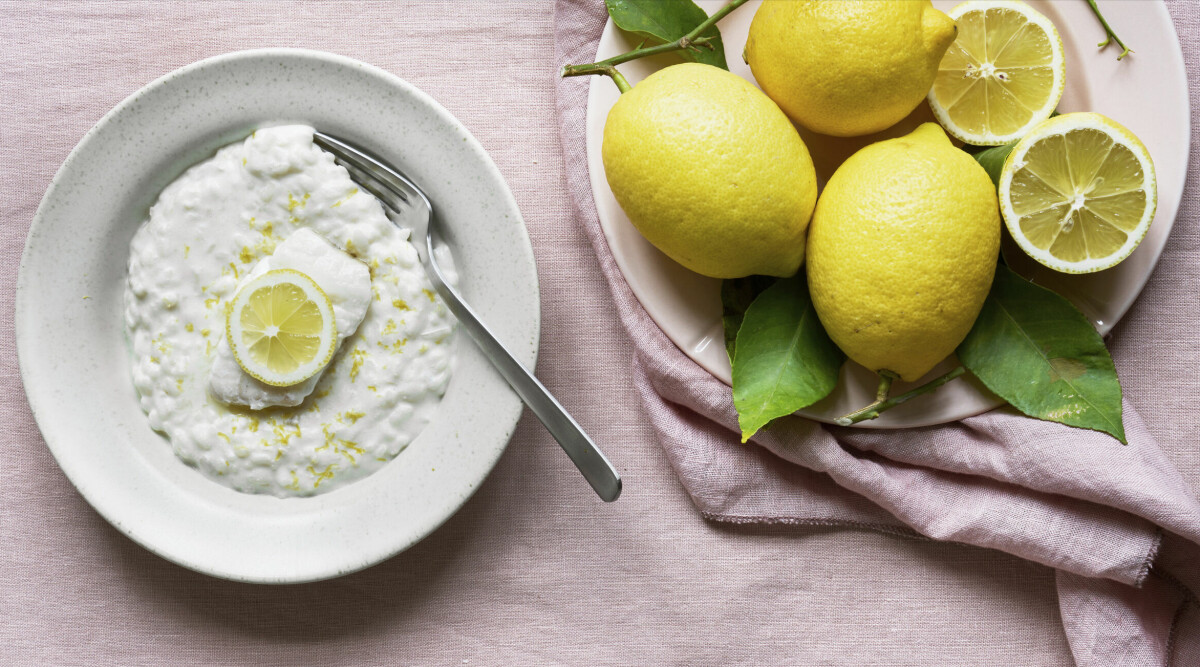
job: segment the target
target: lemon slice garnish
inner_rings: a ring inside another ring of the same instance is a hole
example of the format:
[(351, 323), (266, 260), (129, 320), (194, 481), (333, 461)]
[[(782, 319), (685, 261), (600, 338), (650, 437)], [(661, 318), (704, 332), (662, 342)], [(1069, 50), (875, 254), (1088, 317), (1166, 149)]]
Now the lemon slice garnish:
[(232, 302), (227, 315), (227, 337), (235, 359), (241, 368), (255, 379), (274, 386), (291, 386), (317, 375), (329, 362), (337, 345), (337, 330), (331, 302), (323, 290), (307, 275), (291, 269), (280, 269), (266, 272), (243, 287)]
[(941, 60), (936, 78), (928, 96), (933, 113), (951, 135), (971, 145), (1000, 145), (1017, 139), (1050, 116), (1063, 94), (1065, 77), (1064, 49), (1059, 34), (1051, 21), (1024, 3), (1012, 0), (974, 0), (957, 6), (948, 13), (958, 26), (958, 35)]
[(1037, 261), (1053, 269), (1070, 273), (1088, 273), (1108, 268), (1128, 257), (1143, 239), (1155, 215), (1157, 194), (1153, 163), (1147, 149), (1132, 132), (1111, 119), (1096, 113), (1072, 113), (1059, 116), (1040, 124), (1014, 147), (1001, 173), (998, 190), (1001, 212), (1007, 227), (1021, 248)]

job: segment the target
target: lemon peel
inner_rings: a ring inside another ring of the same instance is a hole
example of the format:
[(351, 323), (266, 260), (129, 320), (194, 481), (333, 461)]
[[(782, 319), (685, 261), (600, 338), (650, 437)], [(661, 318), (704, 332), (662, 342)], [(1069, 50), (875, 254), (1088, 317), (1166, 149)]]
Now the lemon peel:
[(833, 174), (820, 198), (809, 234), (808, 280), (815, 309), (830, 338), (853, 360), (873, 371), (891, 371), (907, 382), (918, 380), (952, 352), (968, 333), (990, 288), (998, 256), (1001, 223), (991, 177), (968, 154), (954, 147), (937, 123), (925, 123), (904, 137), (878, 142), (855, 153)]
[(609, 187), (629, 219), (648, 241), (672, 259), (696, 273), (717, 278), (735, 278), (753, 274), (788, 276), (796, 273), (804, 257), (805, 232), (817, 198), (816, 177), (811, 157), (794, 126), (774, 103), (745, 79), (713, 66), (691, 63), (671, 66), (654, 73), (623, 94), (610, 111), (604, 128), (602, 156)]
[(883, 130), (902, 120), (922, 102), (934, 80), (941, 58), (955, 38), (955, 23), (928, 0), (824, 0), (806, 2), (765, 0), (757, 11), (749, 28), (744, 56), (761, 88), (797, 123), (814, 132), (841, 137), (863, 135)]

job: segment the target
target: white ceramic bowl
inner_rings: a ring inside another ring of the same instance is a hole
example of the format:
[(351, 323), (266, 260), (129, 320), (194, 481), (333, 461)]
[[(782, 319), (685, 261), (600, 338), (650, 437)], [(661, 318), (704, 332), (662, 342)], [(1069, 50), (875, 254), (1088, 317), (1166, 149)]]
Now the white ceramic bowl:
[(336, 576), (377, 563), (419, 541), (455, 512), (479, 486), (503, 452), (523, 408), (519, 400), (465, 335), (456, 336), (456, 367), (444, 399), (430, 424), (399, 457), (368, 478), (316, 498), (290, 499), (241, 494), (211, 481), (175, 458), (167, 441), (148, 427), (133, 390), (122, 320), (122, 305), (129, 241), (161, 189), (187, 168), (262, 125), (299, 121), (370, 148), (400, 167), (427, 190), (454, 242), (463, 295), (523, 363), (532, 368), (537, 356), (540, 318), (537, 278), (530, 242), (514, 200), (499, 171), (469, 132), (434, 100), (393, 74), (345, 57), (304, 50), (272, 49), (232, 53), (199, 62), (166, 75), (127, 98), (87, 133), (57, 173), (32, 223), (18, 275), (16, 321), (20, 369), (30, 404), (47, 443), (66, 475), (95, 509), (121, 531), (153, 552), (187, 567), (224, 578), (271, 583), (308, 581)]

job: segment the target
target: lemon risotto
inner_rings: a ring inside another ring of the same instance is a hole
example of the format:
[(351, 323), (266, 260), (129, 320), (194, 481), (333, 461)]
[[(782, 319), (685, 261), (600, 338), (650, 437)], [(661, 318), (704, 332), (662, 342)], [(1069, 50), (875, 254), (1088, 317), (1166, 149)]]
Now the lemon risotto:
[[(132, 355), (132, 378), (151, 427), (167, 436), (177, 456), (212, 479), (237, 491), (292, 497), (324, 493), (376, 471), (402, 451), (429, 420), (447, 385), (451, 373), (453, 318), (431, 288), (407, 233), (389, 221), (376, 198), (359, 190), (342, 167), (312, 143), (312, 129), (301, 125), (264, 129), (191, 168), (164, 189), (132, 241), (125, 297), (125, 322)], [(269, 270), (305, 272), (330, 299), (337, 335), (332, 359), (314, 376), (291, 386), (273, 386), (247, 375), (230, 354), (226, 320), (241, 287)], [(274, 257), (277, 247), (301, 230), (306, 230)]]

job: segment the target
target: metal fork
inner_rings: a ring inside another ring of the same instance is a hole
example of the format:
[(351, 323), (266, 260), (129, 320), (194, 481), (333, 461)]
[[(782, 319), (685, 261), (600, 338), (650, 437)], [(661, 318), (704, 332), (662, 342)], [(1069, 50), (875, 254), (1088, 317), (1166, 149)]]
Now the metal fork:
[(415, 215), (412, 231), (419, 257), (432, 284), (447, 306), (485, 355), (557, 441), (599, 496), (606, 502), (616, 501), (622, 490), (621, 478), (611, 463), (579, 425), (531, 372), (515, 359), (447, 281), (435, 257), (434, 244), (442, 242), (434, 206), (423, 190), (399, 170), (362, 149), (322, 132), (314, 132), (314, 143), (335, 156), (336, 162), (346, 168), (354, 181), (378, 198), (385, 207), (398, 215), (406, 204)]

